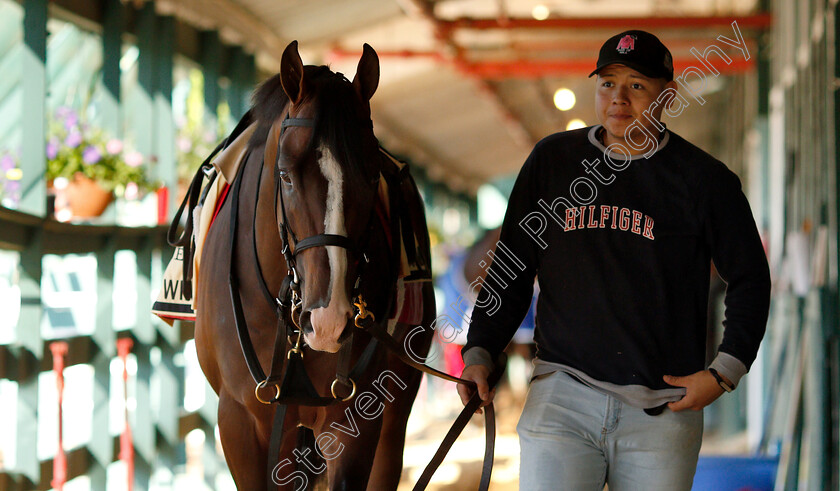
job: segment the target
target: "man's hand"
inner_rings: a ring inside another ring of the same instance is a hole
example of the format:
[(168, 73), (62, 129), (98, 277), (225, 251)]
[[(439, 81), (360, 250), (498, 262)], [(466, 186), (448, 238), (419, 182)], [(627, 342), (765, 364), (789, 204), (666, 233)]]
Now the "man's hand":
[[(662, 379), (667, 383), (673, 386), (686, 388), (686, 395), (679, 401), (668, 403), (669, 409), (676, 412), (688, 409), (697, 411), (701, 410), (722, 395), (725, 391), (717, 382), (714, 376), (707, 370), (703, 370), (687, 376), (681, 377), (666, 375)], [(724, 378), (727, 383), (731, 382)]]
[[(479, 395), (482, 400), (481, 408), (491, 403), (495, 395), (495, 387), (491, 392), (487, 380), (490, 374), (490, 369), (483, 365), (479, 364), (475, 364), (466, 367), (461, 375), (461, 379), (470, 380), (476, 383)], [(463, 404), (466, 405), (473, 396), (475, 389), (466, 385), (459, 383), (456, 388)], [(476, 414), (481, 414), (482, 410), (480, 408), (476, 410)]]

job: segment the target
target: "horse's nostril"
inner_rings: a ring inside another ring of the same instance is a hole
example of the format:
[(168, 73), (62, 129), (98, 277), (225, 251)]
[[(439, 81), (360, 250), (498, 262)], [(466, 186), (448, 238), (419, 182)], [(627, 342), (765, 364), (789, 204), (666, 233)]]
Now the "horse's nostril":
[(311, 321), (311, 311), (306, 311), (301, 314), (299, 322), (300, 322), (300, 326), (305, 334), (312, 334), (314, 331)]

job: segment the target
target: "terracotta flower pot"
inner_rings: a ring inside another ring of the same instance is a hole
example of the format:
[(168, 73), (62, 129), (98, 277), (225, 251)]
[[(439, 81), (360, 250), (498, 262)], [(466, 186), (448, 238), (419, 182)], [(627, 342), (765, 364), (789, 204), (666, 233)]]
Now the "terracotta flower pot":
[(97, 217), (101, 215), (114, 198), (113, 193), (102, 188), (93, 180), (78, 172), (69, 182), (65, 191), (68, 205), (74, 217), (85, 218)]

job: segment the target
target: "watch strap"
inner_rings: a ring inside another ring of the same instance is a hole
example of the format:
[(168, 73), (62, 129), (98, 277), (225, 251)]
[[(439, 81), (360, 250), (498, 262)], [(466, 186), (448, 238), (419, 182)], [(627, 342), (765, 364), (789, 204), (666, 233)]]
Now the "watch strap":
[(720, 375), (717, 370), (713, 368), (709, 368), (708, 370), (713, 376), (716, 380), (718, 384), (722, 388), (727, 392), (732, 392), (734, 389), (734, 387), (727, 383)]

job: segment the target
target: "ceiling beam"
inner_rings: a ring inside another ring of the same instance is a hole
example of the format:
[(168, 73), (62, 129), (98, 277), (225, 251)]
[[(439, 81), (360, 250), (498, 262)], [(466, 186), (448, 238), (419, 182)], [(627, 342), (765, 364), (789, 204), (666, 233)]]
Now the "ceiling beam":
[(771, 14), (762, 13), (748, 16), (691, 16), (687, 17), (667, 16), (643, 17), (575, 17), (553, 18), (538, 20), (531, 18), (510, 18), (502, 20), (495, 18), (459, 18), (452, 20), (437, 20), (438, 24), (443, 30), (466, 29), (480, 30), (497, 29), (556, 29), (585, 30), (601, 28), (606, 29), (625, 29), (631, 26), (638, 29), (675, 29), (698, 28), (727, 27), (736, 21), (740, 28), (767, 29), (773, 24), (773, 18)]

